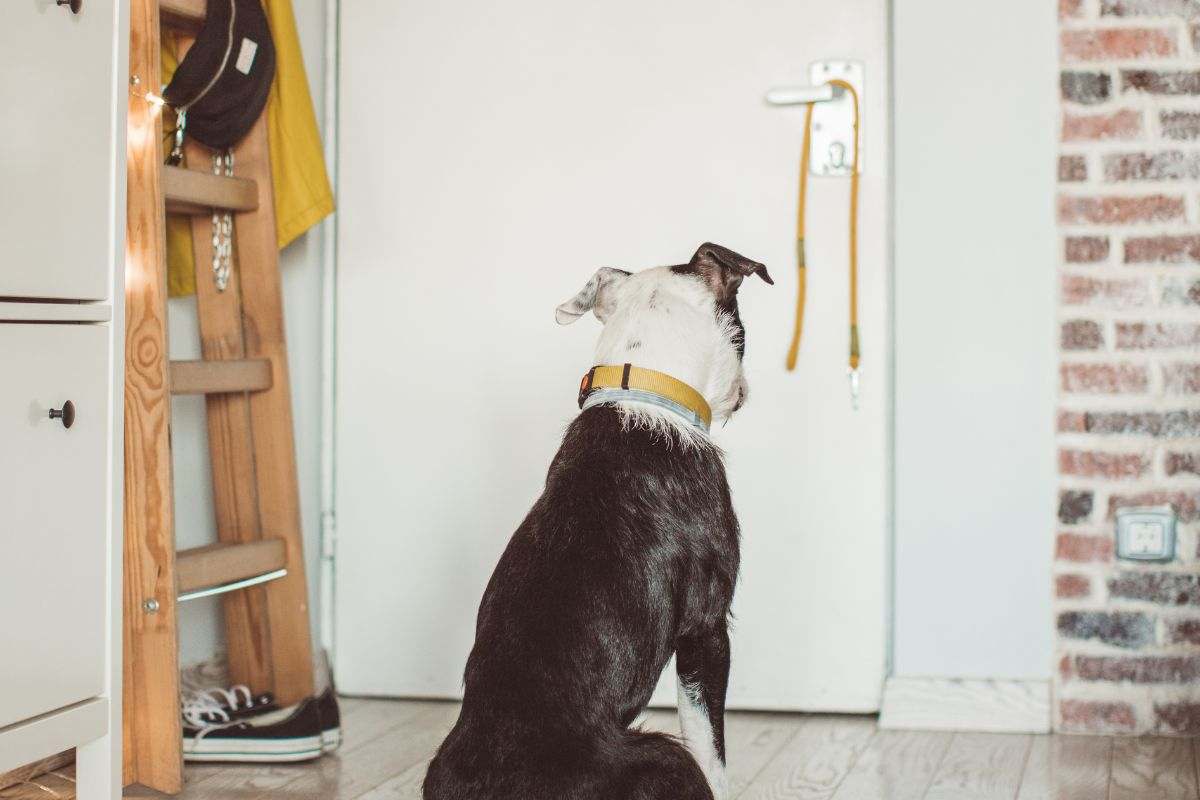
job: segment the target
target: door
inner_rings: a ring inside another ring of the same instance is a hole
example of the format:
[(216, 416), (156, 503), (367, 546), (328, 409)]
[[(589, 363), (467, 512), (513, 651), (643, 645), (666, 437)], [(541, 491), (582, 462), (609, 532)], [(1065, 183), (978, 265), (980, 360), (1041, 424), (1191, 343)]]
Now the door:
[[(115, 198), (125, 196), (116, 190), (113, 171), (114, 137), (123, 134), (124, 99), (113, 98), (115, 0), (82, 0), (77, 14), (52, 0), (10, 0), (0, 3), (0, 184), (0, 235), (5, 251), (0, 269), (0, 297), (102, 299), (109, 295)], [(116, 108), (123, 119), (113, 119)]]
[[(4, 614), (4, 658), (0, 658), (0, 685), (14, 690), (0, 693), (0, 727), (101, 694), (104, 679), (107, 546), (107, 429), (111, 416), (108, 404), (109, 375), (108, 328), (101, 325), (0, 323), (0, 353), (4, 354), (5, 379), (0, 384), (0, 481), (4, 501), (0, 519), (0, 538), (5, 566), (0, 588), (0, 608)], [(69, 400), (75, 415), (69, 428), (49, 415), (50, 409), (63, 410)]]
[[(340, 685), (347, 692), (399, 696), (458, 696), (481, 592), (500, 552), (538, 494), (566, 423), (574, 416), (578, 377), (588, 368), (599, 324), (555, 325), (553, 310), (602, 265), (633, 269), (685, 261), (700, 242), (712, 239), (768, 264), (777, 285), (746, 284), (740, 305), (748, 333), (749, 404), (715, 438), (726, 451), (734, 501), (743, 526), (743, 564), (736, 598), (730, 706), (743, 708), (866, 711), (877, 709), (885, 665), (888, 496), (887, 14), (884, 0), (727, 3), (710, 0), (584, 4), (543, 1), (424, 3), (357, 2), (341, 19), (338, 301), (337, 560), (336, 658)], [(808, 84), (809, 63), (834, 57), (866, 63), (861, 227), (862, 407), (852, 410), (847, 388), (847, 180), (815, 178), (810, 193), (807, 331), (796, 373), (783, 371), (795, 303), (794, 226), (803, 109), (767, 107), (762, 96), (772, 85)]]

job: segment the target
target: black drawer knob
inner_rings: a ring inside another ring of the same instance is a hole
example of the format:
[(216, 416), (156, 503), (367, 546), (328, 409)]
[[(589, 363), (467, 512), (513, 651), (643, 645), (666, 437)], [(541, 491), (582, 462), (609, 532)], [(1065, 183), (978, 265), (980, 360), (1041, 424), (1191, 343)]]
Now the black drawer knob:
[(79, 14), (83, 0), (57, 0), (57, 5), (62, 6), (68, 6), (74, 14)]
[(49, 409), (49, 419), (61, 419), (64, 428), (70, 428), (75, 420), (75, 407), (72, 401), (66, 401), (61, 409)]

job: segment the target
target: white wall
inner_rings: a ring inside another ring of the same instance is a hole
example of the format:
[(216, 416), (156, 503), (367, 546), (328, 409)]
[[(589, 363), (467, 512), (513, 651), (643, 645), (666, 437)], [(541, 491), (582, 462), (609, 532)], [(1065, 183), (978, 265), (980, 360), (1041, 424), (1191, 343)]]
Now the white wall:
[[(303, 531), (314, 641), (319, 609), (317, 592), (319, 524), (320, 367), (321, 283), (320, 263), (323, 232), (320, 225), (282, 251), (280, 263), (283, 283)], [(203, 397), (188, 396), (173, 398), (172, 450), (173, 454), (177, 544), (180, 549), (206, 544), (216, 540)], [(208, 659), (223, 646), (223, 625), (218, 598), (187, 602), (180, 606), (180, 647), (182, 664)], [(322, 119), (325, 0), (292, 0), (310, 87), (318, 120)], [(200, 350), (194, 298), (170, 300), (169, 345), (172, 359), (200, 358)]]
[(929, 0), (894, 0), (895, 217), (895, 520), (894, 675), (1046, 679), (1051, 673), (1050, 563), (1055, 483), (1053, 452), (1055, 311), (1054, 157), (1057, 127), (1055, 9), (1043, 0), (1015, 0), (1002, 6)]

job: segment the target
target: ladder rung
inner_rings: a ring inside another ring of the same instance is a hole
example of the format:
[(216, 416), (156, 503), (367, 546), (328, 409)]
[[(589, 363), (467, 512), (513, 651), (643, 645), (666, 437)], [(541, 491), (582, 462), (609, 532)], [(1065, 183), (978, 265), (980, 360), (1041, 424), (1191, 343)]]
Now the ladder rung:
[(178, 28), (198, 28), (206, 16), (206, 0), (159, 0), (160, 15), (163, 22)]
[(272, 387), (273, 380), (270, 360), (265, 359), (233, 359), (227, 360), (170, 361), (171, 394), (212, 394), (266, 390)]
[(173, 166), (164, 166), (162, 176), (167, 212), (190, 214), (209, 214), (215, 208), (237, 211), (252, 211), (258, 207), (258, 191), (255, 181), (243, 178), (220, 176), (205, 172)]
[(285, 565), (285, 542), (280, 539), (264, 539), (242, 543), (220, 543), (181, 551), (176, 554), (176, 564), (179, 592), (183, 594), (206, 588), (234, 582), (283, 569)]

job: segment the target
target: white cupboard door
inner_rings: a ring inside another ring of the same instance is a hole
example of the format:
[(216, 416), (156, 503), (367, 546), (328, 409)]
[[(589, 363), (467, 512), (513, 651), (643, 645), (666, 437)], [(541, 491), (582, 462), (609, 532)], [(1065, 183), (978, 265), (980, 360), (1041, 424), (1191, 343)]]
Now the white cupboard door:
[[(107, 431), (110, 418), (107, 325), (74, 325), (0, 324), (0, 499), (0, 575), (0, 688), (0, 727), (103, 693), (104, 666), (107, 462)], [(62, 410), (67, 400), (73, 404), (74, 418), (70, 427), (48, 415), (51, 409)]]
[(115, 0), (83, 0), (78, 15), (51, 0), (6, 0), (0, 4), (0, 236), (4, 252), (0, 259), (0, 297), (87, 299), (101, 299), (109, 295), (113, 227), (114, 107), (124, 114), (124, 102), (114, 103), (113, 90)]

